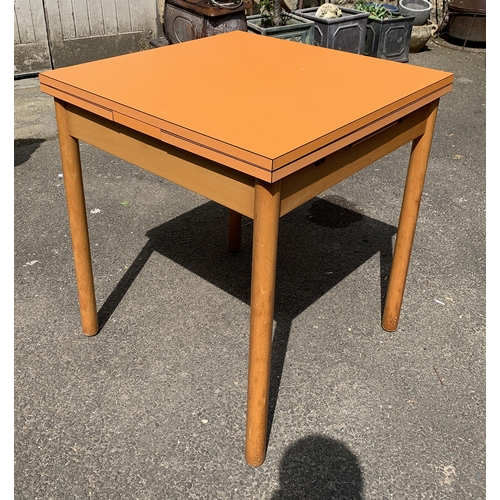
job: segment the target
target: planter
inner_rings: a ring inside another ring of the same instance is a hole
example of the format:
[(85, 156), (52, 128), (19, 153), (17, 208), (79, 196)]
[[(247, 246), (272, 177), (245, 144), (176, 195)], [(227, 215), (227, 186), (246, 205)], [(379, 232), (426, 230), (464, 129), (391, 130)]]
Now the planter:
[(418, 52), (423, 49), (427, 42), (430, 38), (437, 30), (438, 26), (430, 21), (428, 21), (426, 25), (422, 26), (413, 26), (411, 35), (410, 48), (410, 53), (414, 53)]
[(395, 17), (382, 20), (372, 18), (368, 18), (367, 24), (364, 53), (364, 55), (401, 62), (408, 62), (412, 28), (414, 17)]
[(398, 6), (390, 5), (392, 4), (382, 4), (385, 8), (395, 14), (398, 13)]
[(314, 22), (299, 16), (292, 14), (286, 14), (287, 18), (287, 22), (284, 26), (270, 27), (262, 27), (263, 16), (259, 14), (246, 17), (247, 23), (248, 31), (259, 34), (312, 45), (314, 42)]
[(364, 50), (368, 13), (350, 9), (339, 7), (342, 12), (342, 17), (331, 19), (320, 18), (315, 16), (318, 7), (312, 7), (295, 11), (296, 14), (314, 22), (314, 44), (319, 46), (358, 54), (362, 54)]
[(449, 0), (448, 7), (449, 18), (448, 29), (449, 35), (460, 40), (483, 43), (486, 43), (486, 0)]
[(164, 27), (166, 38), (170, 44), (174, 44), (210, 36), (235, 30), (247, 31), (246, 17), (244, 11), (239, 11), (222, 15), (214, 16), (207, 15), (172, 4), (169, 2), (165, 2), (164, 19)]
[(425, 25), (428, 20), (429, 19), (432, 7), (431, 3), (427, 0), (399, 0), (399, 12), (403, 15), (410, 17), (413, 16), (414, 18), (413, 25), (418, 26)]
[[(398, 13), (398, 6), (391, 5), (391, 4), (382, 3), (381, 5), (387, 10), (395, 14)], [(370, 6), (375, 4), (379, 4), (379, 2), (368, 2), (367, 5)]]

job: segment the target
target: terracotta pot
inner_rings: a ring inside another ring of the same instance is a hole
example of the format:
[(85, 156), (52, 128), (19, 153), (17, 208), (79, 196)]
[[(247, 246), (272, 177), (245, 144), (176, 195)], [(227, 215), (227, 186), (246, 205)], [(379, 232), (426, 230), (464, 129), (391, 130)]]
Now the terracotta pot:
[(410, 44), (410, 52), (414, 53), (418, 52), (423, 49), (427, 42), (430, 38), (437, 30), (438, 26), (430, 21), (428, 21), (427, 24), (420, 26), (413, 26), (412, 29)]

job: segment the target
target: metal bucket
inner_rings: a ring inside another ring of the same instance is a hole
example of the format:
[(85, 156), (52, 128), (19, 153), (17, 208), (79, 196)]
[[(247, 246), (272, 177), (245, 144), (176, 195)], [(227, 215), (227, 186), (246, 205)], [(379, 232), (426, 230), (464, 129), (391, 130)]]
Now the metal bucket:
[(460, 40), (485, 43), (486, 41), (486, 0), (450, 0), (448, 4), (448, 11), (449, 15), (448, 30), (449, 35)]

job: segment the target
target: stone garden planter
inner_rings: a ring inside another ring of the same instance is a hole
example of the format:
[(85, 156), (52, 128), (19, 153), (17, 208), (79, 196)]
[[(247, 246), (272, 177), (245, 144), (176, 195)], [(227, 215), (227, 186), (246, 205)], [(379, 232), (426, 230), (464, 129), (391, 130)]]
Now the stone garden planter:
[(259, 14), (255, 15), (247, 16), (247, 23), (248, 31), (261, 35), (284, 39), (312, 45), (314, 41), (314, 22), (299, 16), (292, 14), (286, 14), (287, 22), (285, 25), (281, 26), (266, 27), (262, 26), (264, 17)]

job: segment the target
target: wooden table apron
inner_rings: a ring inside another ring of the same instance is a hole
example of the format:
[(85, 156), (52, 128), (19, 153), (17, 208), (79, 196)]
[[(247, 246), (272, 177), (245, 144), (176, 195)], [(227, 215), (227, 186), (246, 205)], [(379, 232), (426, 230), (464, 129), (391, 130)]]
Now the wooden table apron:
[(229, 249), (239, 249), (241, 214), (254, 219), (252, 266), (246, 443), (246, 461), (253, 466), (261, 465), (265, 459), (276, 264), (279, 218), (330, 187), (405, 144), (413, 140), (382, 324), (384, 329), (392, 331), (397, 327), (432, 138), (439, 97), (420, 107), (416, 106), (389, 123), (383, 122), (359, 134), (353, 134), (344, 140), (345, 145), (330, 153), (328, 146), (318, 153), (321, 160), (272, 182), (268, 182), (171, 145), (55, 97), (55, 105), (74, 256), (83, 330), (86, 335), (95, 335), (99, 329), (95, 297), (78, 140), (83, 141), (189, 189), (229, 208)]

